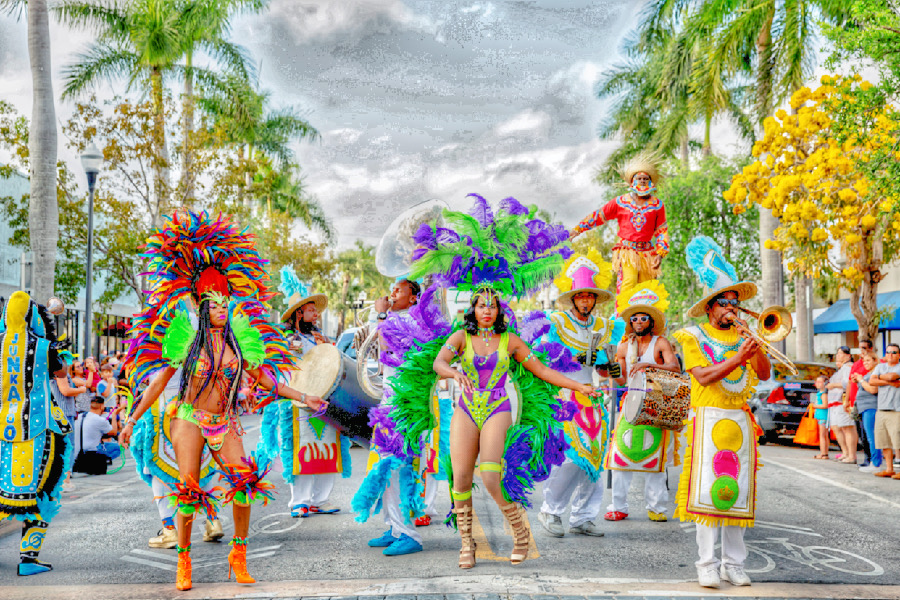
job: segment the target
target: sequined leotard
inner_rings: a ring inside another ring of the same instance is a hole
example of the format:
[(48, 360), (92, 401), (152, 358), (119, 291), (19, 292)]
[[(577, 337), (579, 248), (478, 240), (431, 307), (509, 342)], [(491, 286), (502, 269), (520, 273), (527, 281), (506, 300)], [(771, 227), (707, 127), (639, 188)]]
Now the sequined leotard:
[(470, 394), (464, 392), (460, 399), (460, 406), (472, 420), (480, 430), (494, 414), (511, 411), (511, 405), (505, 388), (509, 365), (508, 342), (508, 333), (501, 334), (498, 349), (489, 355), (481, 356), (474, 352), (471, 336), (467, 332), (465, 350), (460, 360), (460, 365), (466, 375), (476, 386), (474, 392)]

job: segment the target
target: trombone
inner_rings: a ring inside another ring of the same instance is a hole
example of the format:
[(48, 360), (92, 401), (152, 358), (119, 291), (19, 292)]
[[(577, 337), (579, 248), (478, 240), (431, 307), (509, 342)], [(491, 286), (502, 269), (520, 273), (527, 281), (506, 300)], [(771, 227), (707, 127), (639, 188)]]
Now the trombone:
[(796, 376), (800, 373), (790, 359), (776, 348), (773, 344), (782, 340), (791, 332), (793, 324), (792, 317), (785, 307), (773, 306), (766, 309), (760, 314), (742, 307), (736, 307), (740, 311), (758, 320), (758, 329), (754, 332), (740, 323), (736, 318), (731, 318), (731, 323), (743, 337), (754, 341), (769, 355), (788, 369), (791, 374)]

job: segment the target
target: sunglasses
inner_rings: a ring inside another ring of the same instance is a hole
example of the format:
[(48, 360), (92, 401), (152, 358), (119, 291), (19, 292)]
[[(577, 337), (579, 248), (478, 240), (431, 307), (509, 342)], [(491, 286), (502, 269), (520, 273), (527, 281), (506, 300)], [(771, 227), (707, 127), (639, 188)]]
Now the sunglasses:
[(739, 306), (740, 302), (738, 299), (718, 298), (717, 297), (716, 302), (720, 307), (724, 307), (731, 306), (735, 307)]
[(633, 323), (645, 323), (649, 321), (650, 317), (646, 315), (634, 315), (630, 317), (630, 321)]
[(889, 350), (885, 353), (890, 354), (900, 354), (897, 350)]

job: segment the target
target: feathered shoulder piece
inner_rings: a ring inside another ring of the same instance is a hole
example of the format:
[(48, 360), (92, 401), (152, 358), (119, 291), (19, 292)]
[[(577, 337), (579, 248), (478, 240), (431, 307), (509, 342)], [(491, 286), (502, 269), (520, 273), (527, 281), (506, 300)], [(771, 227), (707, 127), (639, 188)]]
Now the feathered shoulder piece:
[(702, 284), (710, 288), (715, 287), (718, 280), (724, 275), (732, 281), (738, 281), (738, 276), (736, 270), (724, 257), (724, 251), (713, 239), (707, 236), (697, 236), (689, 242), (686, 248), (686, 259), (689, 266), (695, 273)]
[(568, 233), (564, 226), (550, 224), (535, 216), (536, 206), (528, 208), (512, 197), (501, 200), (496, 214), (486, 199), (476, 194), (468, 194), (476, 200), (468, 213), (445, 210), (443, 216), (446, 227), (440, 227), (435, 223), (423, 223), (412, 239), (420, 246), (413, 254), (410, 277), (416, 280), (431, 274), (440, 286), (472, 292), (487, 283), (509, 298), (526, 296), (548, 283), (560, 272), (564, 263), (572, 254), (568, 241)]
[(283, 294), (285, 298), (290, 298), (294, 296), (304, 297), (309, 294), (307, 287), (299, 279), (293, 265), (286, 265), (280, 270), (281, 282), (278, 288)]

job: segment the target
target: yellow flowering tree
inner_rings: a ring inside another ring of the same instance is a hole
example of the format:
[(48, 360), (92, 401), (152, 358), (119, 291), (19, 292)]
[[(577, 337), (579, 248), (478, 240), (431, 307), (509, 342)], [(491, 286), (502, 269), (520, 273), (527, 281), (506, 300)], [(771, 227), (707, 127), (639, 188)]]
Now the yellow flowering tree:
[(755, 160), (734, 177), (724, 196), (738, 214), (754, 204), (770, 210), (782, 221), (772, 240), (765, 240), (765, 247), (783, 251), (789, 271), (817, 278), (832, 276), (851, 293), (850, 305), (858, 324), (860, 335), (873, 340), (879, 329), (879, 317), (876, 301), (882, 266), (896, 258), (900, 242), (900, 203), (896, 177), (890, 177), (900, 156), (900, 115), (880, 89), (856, 75), (848, 77), (823, 76), (817, 90), (804, 87), (791, 96), (791, 113), (781, 110), (764, 121), (764, 136), (752, 147)]

